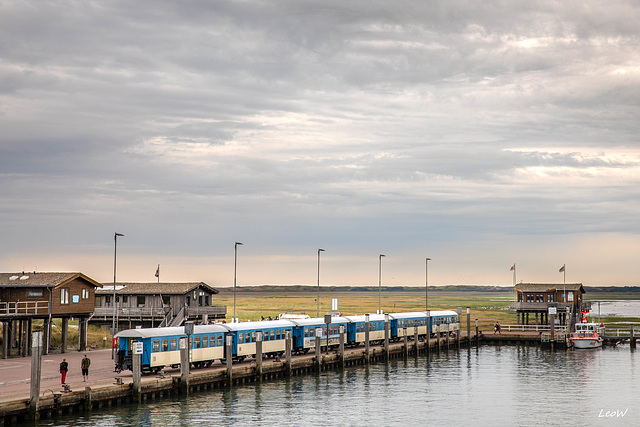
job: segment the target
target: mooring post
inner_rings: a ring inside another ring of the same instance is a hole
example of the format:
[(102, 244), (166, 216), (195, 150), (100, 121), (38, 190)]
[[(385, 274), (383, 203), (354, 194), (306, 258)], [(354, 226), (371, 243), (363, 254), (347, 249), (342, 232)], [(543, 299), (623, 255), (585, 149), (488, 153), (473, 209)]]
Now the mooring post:
[(285, 349), (286, 371), (286, 375), (291, 377), (292, 367), (292, 345), (291, 330), (285, 330)]
[[(141, 354), (135, 348), (132, 357), (133, 386), (133, 400), (139, 403), (142, 401), (141, 396)], [(141, 341), (139, 344), (143, 344)]]
[(471, 348), (471, 330), (470, 323), (471, 325), (470, 307), (468, 307), (466, 308), (467, 316), (467, 337), (468, 347)]
[(369, 327), (370, 329), (369, 320), (369, 314), (365, 314), (365, 363), (369, 364), (370, 360), (370, 356), (369, 339)]
[(446, 326), (446, 350), (449, 351), (450, 341), (450, 323), (447, 323)]
[(555, 346), (555, 310), (551, 312), (550, 317), (550, 323), (551, 323), (550, 327), (551, 337), (551, 341), (550, 346), (551, 344), (551, 350), (554, 350)]
[(315, 333), (316, 331), (315, 338), (315, 342), (316, 364), (316, 368), (318, 372), (321, 370), (321, 340), (323, 328), (321, 327), (317, 327)]
[(346, 325), (342, 324), (344, 325), (339, 325), (339, 350), (340, 366), (344, 368), (345, 356), (345, 331)]
[(92, 408), (92, 391), (91, 387), (87, 386), (85, 387), (84, 396), (84, 401), (83, 405), (85, 411), (90, 411)]
[(475, 325), (476, 343), (476, 347), (479, 347), (479, 334), (478, 323), (478, 319), (475, 319)]
[[(419, 338), (418, 325), (414, 325), (414, 342), (415, 352), (415, 356), (418, 357), (419, 353)], [(427, 329), (428, 331), (428, 327), (427, 325)]]
[(456, 327), (456, 335), (457, 347), (457, 351), (460, 351), (460, 317), (462, 313), (462, 307), (457, 307), (457, 313), (458, 317), (456, 318), (457, 322), (455, 323)]
[(405, 327), (403, 328), (404, 342), (404, 357), (407, 358), (408, 356), (409, 351), (408, 346), (408, 341), (407, 328)]
[(180, 359), (181, 381), (180, 386), (181, 392), (188, 394), (189, 390), (189, 352), (188, 337), (181, 337), (179, 342), (180, 352)]
[(426, 321), (427, 327), (426, 337), (425, 340), (426, 344), (425, 345), (426, 349), (425, 350), (425, 354), (429, 355), (430, 353), (430, 337), (432, 329), (431, 322), (430, 314), (430, 310), (427, 310), (426, 313), (427, 317)]
[(634, 333), (634, 327), (633, 323), (631, 324), (630, 325), (630, 348), (631, 350), (636, 349), (636, 339)]
[(232, 376), (233, 366), (233, 339), (232, 335), (226, 336), (226, 341), (225, 354), (226, 364), (227, 378), (229, 386), (231, 386), (233, 378)]
[(385, 317), (384, 324), (384, 342), (385, 356), (387, 363), (389, 360), (390, 351), (389, 348), (389, 337), (390, 333), (389, 314), (387, 313), (383, 316)]
[(262, 358), (263, 360), (262, 351), (262, 345), (263, 333), (259, 330), (256, 334), (256, 372), (259, 381), (263, 380), (262, 379), (263, 367)]
[(42, 331), (34, 331), (32, 338), (31, 371), (30, 388), (30, 396), (29, 411), (31, 415), (31, 419), (36, 420), (39, 418), (38, 408), (40, 392), (41, 372), (42, 340)]

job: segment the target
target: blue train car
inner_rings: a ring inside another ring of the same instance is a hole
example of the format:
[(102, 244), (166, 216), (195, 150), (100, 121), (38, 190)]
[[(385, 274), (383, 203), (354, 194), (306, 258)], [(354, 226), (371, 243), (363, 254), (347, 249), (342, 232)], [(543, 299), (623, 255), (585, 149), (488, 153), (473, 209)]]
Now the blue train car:
[(449, 333), (458, 331), (460, 327), (459, 328), (458, 316), (455, 311), (447, 310), (441, 311), (431, 311), (430, 326), (432, 335), (438, 335), (449, 332)]
[[(347, 341), (349, 346), (356, 347), (365, 341), (365, 325), (366, 315), (359, 315), (355, 316), (344, 316), (349, 322), (347, 328)], [(371, 344), (376, 344), (384, 341), (384, 328), (385, 314), (370, 314), (369, 317), (370, 330), (369, 335), (369, 340)]]
[(313, 318), (290, 320), (296, 325), (293, 330), (293, 351), (296, 353), (307, 353), (311, 349), (315, 349), (315, 340), (317, 328), (322, 328), (322, 337), (321, 344), (322, 348), (326, 348), (328, 335), (330, 349), (339, 345), (339, 331), (340, 325), (344, 325), (346, 329), (350, 321), (346, 318), (342, 317), (333, 316), (329, 325), (326, 324), (324, 318)]
[(413, 337), (415, 334), (415, 329), (417, 326), (419, 337), (425, 337), (429, 330), (428, 320), (426, 312), (409, 312), (405, 313), (390, 313), (390, 323), (391, 335), (396, 341), (404, 337), (405, 329), (406, 327), (406, 332), (409, 337)]
[[(187, 338), (183, 327), (166, 327), (160, 328), (133, 329), (122, 331), (115, 336), (118, 340), (118, 350), (116, 360), (116, 371), (132, 370), (133, 342), (143, 342), (143, 352), (141, 356), (141, 368), (143, 373), (157, 372), (166, 366), (180, 365), (180, 356), (179, 343), (181, 338)], [(224, 358), (224, 338), (228, 331), (227, 327), (219, 325), (196, 325), (190, 338), (191, 344), (191, 363), (196, 367), (210, 366), (215, 360)]]
[(275, 320), (271, 321), (245, 322), (226, 324), (228, 330), (228, 334), (233, 337), (232, 352), (232, 359), (235, 361), (242, 361), (249, 356), (253, 357), (256, 353), (256, 336), (257, 332), (262, 332), (263, 336), (262, 345), (262, 352), (265, 357), (281, 356), (285, 350), (285, 334), (287, 330), (293, 334), (293, 329), (296, 325), (292, 322), (287, 320)]

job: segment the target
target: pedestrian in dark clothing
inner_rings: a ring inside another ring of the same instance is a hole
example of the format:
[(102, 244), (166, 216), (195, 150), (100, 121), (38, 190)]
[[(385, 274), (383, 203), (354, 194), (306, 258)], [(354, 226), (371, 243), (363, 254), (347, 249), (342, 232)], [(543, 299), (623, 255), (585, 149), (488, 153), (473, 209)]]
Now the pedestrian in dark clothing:
[(61, 384), (65, 384), (66, 382), (66, 377), (68, 369), (68, 363), (66, 362), (66, 358), (60, 363), (61, 383)]
[(89, 368), (91, 362), (89, 358), (88, 358), (85, 353), (84, 357), (81, 362), (81, 366), (83, 378), (83, 382), (88, 382)]

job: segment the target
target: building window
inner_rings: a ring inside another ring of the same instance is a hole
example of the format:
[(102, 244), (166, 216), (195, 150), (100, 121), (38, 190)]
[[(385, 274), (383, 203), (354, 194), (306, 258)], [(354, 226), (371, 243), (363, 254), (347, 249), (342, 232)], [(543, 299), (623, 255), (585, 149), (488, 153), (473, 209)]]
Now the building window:
[(122, 299), (123, 304), (128, 304), (128, 295), (124, 295), (123, 294)]
[(82, 299), (88, 299), (90, 295), (89, 294), (89, 290), (87, 289), (82, 289)]
[(138, 296), (137, 299), (137, 307), (145, 307), (145, 296)]
[(61, 288), (61, 304), (69, 304), (69, 298), (70, 292), (68, 288)]

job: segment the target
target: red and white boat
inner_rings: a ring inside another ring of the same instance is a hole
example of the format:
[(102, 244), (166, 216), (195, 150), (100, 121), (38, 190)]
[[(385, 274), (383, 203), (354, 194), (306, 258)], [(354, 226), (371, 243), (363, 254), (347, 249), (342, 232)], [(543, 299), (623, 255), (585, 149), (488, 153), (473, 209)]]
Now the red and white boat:
[(603, 327), (602, 329), (597, 323), (577, 323), (575, 326), (575, 332), (571, 335), (570, 339), (575, 349), (580, 349), (597, 348), (602, 346), (603, 340), (601, 336)]

